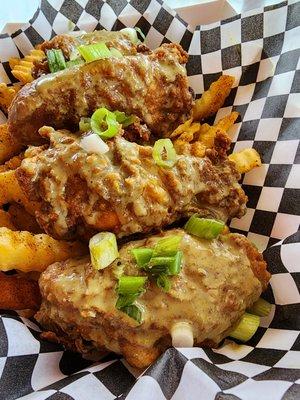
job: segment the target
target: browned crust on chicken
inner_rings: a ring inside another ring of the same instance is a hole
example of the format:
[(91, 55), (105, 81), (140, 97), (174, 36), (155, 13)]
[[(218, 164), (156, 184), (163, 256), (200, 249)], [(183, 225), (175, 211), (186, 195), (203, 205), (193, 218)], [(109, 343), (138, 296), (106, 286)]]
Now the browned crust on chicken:
[(180, 64), (186, 60), (186, 53), (177, 45), (170, 44), (162, 46), (150, 54), (141, 54), (120, 58), (107, 58), (67, 69), (47, 76), (43, 76), (22, 88), (11, 105), (8, 117), (9, 130), (15, 138), (23, 143), (32, 144), (38, 144), (43, 142), (37, 130), (44, 125), (50, 125), (57, 128), (77, 128), (81, 117), (90, 116), (98, 107), (105, 107), (113, 111), (117, 110), (138, 116), (149, 128), (155, 135), (162, 136), (171, 131), (190, 115), (193, 101), (189, 88), (185, 68)]
[(264, 290), (266, 289), (269, 281), (271, 277), (271, 275), (267, 269), (267, 264), (264, 260), (262, 255), (254, 245), (248, 240), (244, 236), (235, 234), (236, 235), (229, 235), (232, 240), (240, 247), (244, 249), (251, 263), (251, 267), (254, 275), (259, 279), (262, 284)]

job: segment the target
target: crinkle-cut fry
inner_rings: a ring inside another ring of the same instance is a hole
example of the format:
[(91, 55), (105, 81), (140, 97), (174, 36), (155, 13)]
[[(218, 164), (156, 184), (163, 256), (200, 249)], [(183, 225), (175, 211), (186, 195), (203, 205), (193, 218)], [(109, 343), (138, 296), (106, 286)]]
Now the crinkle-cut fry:
[(239, 152), (235, 153), (229, 155), (228, 158), (235, 163), (237, 169), (241, 174), (244, 173), (248, 172), (254, 168), (257, 167), (261, 166), (261, 161), (260, 156), (256, 150), (252, 148), (248, 148), (250, 149), (245, 149)]
[(211, 84), (208, 90), (203, 93), (200, 99), (196, 100), (193, 109), (193, 120), (198, 121), (213, 115), (221, 108), (230, 92), (231, 89), (234, 82), (234, 77), (226, 75), (222, 75), (219, 79)]
[(45, 53), (41, 50), (33, 49), (22, 59), (11, 58), (9, 61), (11, 67), (11, 71), (14, 77), (24, 84), (32, 82), (34, 79), (32, 75), (32, 71), (34, 64), (34, 62), (42, 60), (46, 57)]
[(24, 207), (19, 204), (15, 203), (12, 203), (9, 207), (9, 209), (7, 213), (10, 217), (12, 224), (16, 228), (12, 230), (27, 231), (28, 231), (35, 234), (44, 232), (40, 227), (37, 222), (34, 216), (28, 213), (24, 208)]
[(24, 153), (21, 153), (13, 157), (7, 161), (2, 165), (0, 165), (0, 173), (3, 172), (11, 170), (14, 170), (20, 166), (22, 161), (24, 158)]
[(43, 271), (51, 264), (55, 262), (67, 260), (68, 258), (80, 256), (87, 254), (88, 250), (84, 244), (77, 242), (69, 242), (56, 240), (45, 234), (37, 234), (35, 235), (26, 231), (12, 231), (6, 228), (0, 228), (0, 270), (5, 271), (16, 269), (24, 272), (35, 271)]
[(234, 123), (238, 117), (239, 114), (236, 112), (232, 112), (232, 113), (219, 120), (215, 125), (211, 126), (207, 124), (202, 124), (199, 133), (196, 135), (195, 140), (199, 140), (202, 143), (208, 148), (212, 148), (214, 144), (214, 142), (217, 132), (223, 132), (225, 135), (228, 130)]
[(41, 301), (41, 295), (39, 290), (39, 286), (37, 281), (18, 276), (19, 275), (12, 275), (8, 276), (3, 273), (0, 273), (0, 309), (15, 310), (32, 309), (36, 310), (39, 308)]
[(13, 223), (11, 217), (9, 213), (3, 210), (0, 210), (0, 227), (5, 227), (11, 230), (16, 230), (16, 228)]
[(0, 173), (0, 205), (3, 205), (7, 203), (15, 202), (23, 205), (26, 211), (33, 215), (39, 208), (39, 204), (35, 202), (28, 201), (27, 197), (24, 194), (21, 188), (15, 175), (15, 170), (10, 170)]
[(7, 113), (10, 105), (17, 92), (19, 91), (21, 87), (20, 85), (8, 86), (4, 83), (0, 83), (0, 109)]
[(227, 132), (230, 128), (232, 126), (233, 126), (239, 115), (239, 113), (235, 111), (233, 112), (232, 112), (221, 119), (215, 124), (218, 128), (223, 130)]
[(175, 138), (179, 136), (185, 132), (187, 132), (188, 128), (191, 126), (192, 122), (192, 118), (190, 118), (183, 123), (178, 126), (169, 136), (171, 138)]
[(8, 129), (8, 128), (7, 124), (3, 124), (1, 125), (0, 126), (0, 164), (1, 164), (8, 160), (20, 152), (22, 148), (22, 144), (20, 143), (15, 142)]

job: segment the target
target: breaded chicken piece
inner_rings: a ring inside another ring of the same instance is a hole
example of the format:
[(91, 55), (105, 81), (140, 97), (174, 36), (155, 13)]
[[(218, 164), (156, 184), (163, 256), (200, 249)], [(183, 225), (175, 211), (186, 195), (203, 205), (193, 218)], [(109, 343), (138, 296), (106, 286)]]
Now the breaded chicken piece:
[(41, 203), (40, 210), (36, 212), (37, 221), (46, 232), (56, 238), (70, 239), (76, 237), (90, 237), (96, 232), (103, 230), (111, 230), (120, 237), (139, 232), (146, 232), (168, 225), (181, 217), (185, 217), (197, 212), (204, 216), (225, 220), (236, 216), (240, 217), (245, 213), (247, 197), (238, 183), (240, 176), (233, 163), (225, 159), (215, 161), (207, 157), (202, 158), (190, 155), (178, 155), (175, 165), (171, 168), (163, 168), (158, 166), (153, 159), (151, 146), (142, 146), (128, 141), (119, 135), (107, 142), (111, 151), (104, 154), (88, 153), (81, 147), (79, 138), (67, 131), (56, 131), (48, 126), (39, 130), (42, 135), (51, 141), (49, 149), (34, 150), (32, 154), (28, 151), (20, 167), (15, 172), (26, 197)]
[(153, 133), (159, 136), (165, 135), (190, 116), (193, 100), (189, 87), (185, 68), (183, 64), (187, 62), (187, 54), (178, 44), (165, 44), (148, 54), (140, 54), (118, 58), (114, 57), (98, 60), (69, 68), (56, 73), (43, 76), (22, 88), (13, 101), (9, 110), (8, 119), (9, 130), (14, 138), (24, 144), (34, 144), (41, 143), (41, 138), (38, 133), (38, 129), (44, 125), (50, 125), (56, 128), (77, 128), (81, 117), (89, 117), (98, 107), (105, 107), (112, 111), (116, 110), (135, 115), (145, 123)]
[[(84, 354), (96, 349), (101, 352), (107, 350), (122, 354), (131, 365), (138, 368), (145, 368), (157, 358), (171, 343), (171, 331), (174, 324), (183, 321), (191, 326), (195, 345), (215, 346), (228, 335), (234, 325), (248, 308), (258, 299), (263, 289), (265, 289), (270, 277), (262, 256), (246, 238), (237, 234), (227, 234), (212, 240), (200, 239), (178, 229), (123, 245), (119, 252), (119, 258), (108, 267), (99, 271), (92, 268), (89, 258), (69, 260), (65, 262), (52, 264), (41, 275), (39, 283), (43, 300), (40, 310), (35, 317), (47, 332), (44, 337), (58, 341)], [(117, 299), (116, 287), (118, 279), (122, 274), (136, 276), (146, 275), (136, 264), (130, 250), (139, 247), (153, 247), (161, 238), (171, 235), (183, 235), (179, 249), (183, 252), (182, 268), (179, 275), (170, 277), (171, 289), (166, 293), (156, 285), (154, 281), (148, 279), (145, 292), (138, 297), (136, 303), (142, 311), (142, 320), (140, 324), (115, 307)]]

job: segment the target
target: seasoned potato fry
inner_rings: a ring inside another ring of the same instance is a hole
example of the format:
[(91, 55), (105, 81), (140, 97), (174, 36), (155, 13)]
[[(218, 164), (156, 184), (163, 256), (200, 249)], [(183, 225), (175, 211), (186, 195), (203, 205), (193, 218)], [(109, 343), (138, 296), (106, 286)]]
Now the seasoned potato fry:
[(178, 126), (169, 136), (171, 138), (175, 138), (179, 136), (185, 132), (187, 132), (192, 123), (192, 118), (190, 118), (183, 123)]
[(78, 242), (69, 242), (56, 240), (45, 234), (39, 234), (35, 235), (29, 232), (23, 231), (12, 231), (6, 228), (0, 228), (0, 270), (4, 271), (8, 271), (13, 269), (17, 269), (24, 272), (35, 271), (43, 271), (51, 264), (57, 261), (62, 261), (72, 257), (80, 256), (87, 253), (88, 249), (85, 245)]
[(3, 210), (0, 210), (0, 227), (5, 227), (11, 230), (16, 230), (16, 228), (13, 223), (11, 219), (11, 217), (9, 213)]
[(3, 124), (1, 125), (0, 126), (0, 164), (1, 164), (6, 161), (20, 152), (22, 148), (22, 144), (18, 143), (15, 142), (10, 134), (8, 130), (7, 124)]
[(33, 215), (29, 214), (24, 208), (24, 207), (19, 204), (15, 203), (14, 203), (10, 205), (8, 213), (7, 213), (10, 217), (11, 221), (13, 225), (16, 229), (12, 229), (15, 230), (24, 231), (28, 231), (32, 233), (43, 233), (43, 230), (41, 229)]
[(32, 202), (28, 201), (21, 188), (19, 184), (17, 179), (16, 179), (14, 170), (11, 170), (0, 173), (0, 205), (3, 205), (7, 203), (15, 202), (23, 205), (26, 210), (31, 214), (34, 215), (35, 211), (38, 210), (39, 206), (36, 202)]
[(20, 90), (21, 86), (19, 85), (12, 86), (8, 86), (4, 83), (0, 83), (0, 109), (7, 113), (9, 107), (13, 99), (18, 91)]
[(36, 310), (40, 307), (41, 297), (39, 289), (38, 282), (34, 280), (31, 280), (15, 275), (8, 276), (3, 273), (0, 273), (0, 284), (1, 288), (0, 295), (0, 309), (22, 310), (23, 309), (34, 309)]
[(236, 164), (236, 168), (240, 173), (244, 173), (248, 172), (254, 168), (257, 167), (261, 166), (261, 161), (260, 156), (256, 150), (252, 148), (249, 148), (236, 153), (231, 154), (227, 157)]
[(39, 61), (45, 58), (45, 54), (42, 50), (34, 49), (30, 51), (31, 52), (22, 59), (12, 58), (8, 61), (12, 70), (11, 71), (15, 78), (19, 80), (23, 84), (29, 83), (33, 81), (32, 70), (35, 61)]
[(225, 100), (229, 94), (232, 86), (234, 82), (234, 77), (226, 75), (222, 75), (219, 79), (211, 84), (209, 89), (203, 93), (200, 99), (196, 100), (193, 110), (193, 120), (198, 121), (213, 115), (221, 108)]

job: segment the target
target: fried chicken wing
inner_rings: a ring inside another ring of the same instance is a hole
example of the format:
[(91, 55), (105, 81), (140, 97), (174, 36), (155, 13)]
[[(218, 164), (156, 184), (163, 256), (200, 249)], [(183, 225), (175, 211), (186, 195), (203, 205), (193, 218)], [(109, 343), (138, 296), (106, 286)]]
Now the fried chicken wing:
[[(119, 252), (119, 258), (104, 270), (98, 271), (92, 268), (89, 258), (71, 260), (51, 265), (42, 273), (39, 283), (43, 300), (40, 310), (35, 317), (47, 332), (45, 336), (61, 342), (74, 350), (87, 353), (95, 349), (102, 352), (106, 349), (123, 355), (130, 364), (139, 368), (144, 368), (154, 361), (171, 343), (171, 332), (174, 324), (183, 321), (191, 326), (195, 345), (216, 345), (228, 335), (234, 325), (248, 308), (256, 301), (267, 284), (270, 277), (261, 255), (244, 236), (236, 234), (227, 234), (212, 240), (199, 239), (186, 233), (182, 230), (172, 230), (161, 234), (123, 245)], [(171, 235), (182, 235), (180, 249), (183, 253), (183, 264), (179, 275), (171, 277), (171, 289), (166, 293), (156, 285), (155, 281), (148, 279), (144, 293), (139, 296), (136, 302), (142, 311), (142, 320), (140, 324), (123, 312), (116, 308), (117, 294), (116, 289), (118, 278), (122, 274), (136, 276), (146, 275), (136, 264), (130, 250), (140, 247), (153, 247), (161, 238)]]
[(236, 216), (241, 217), (245, 211), (246, 197), (238, 182), (240, 176), (235, 167), (234, 163), (225, 158), (219, 161), (215, 156), (211, 158), (188, 155), (177, 155), (177, 161), (171, 169), (158, 166), (153, 159), (151, 146), (142, 146), (128, 141), (119, 135), (107, 142), (110, 149), (106, 154), (87, 153), (80, 145), (80, 138), (67, 131), (57, 131), (49, 127), (43, 127), (39, 133), (51, 141), (48, 149), (33, 150), (32, 157), (28, 151), (20, 167), (15, 172), (26, 197), (42, 204), (36, 214), (37, 221), (46, 232), (56, 238), (68, 239), (80, 236), (90, 237), (96, 232), (103, 230), (111, 230), (120, 237), (139, 232), (147, 232), (167, 225), (182, 217), (198, 212), (202, 215), (224, 220)]
[(111, 110), (117, 110), (138, 116), (150, 129), (155, 134), (161, 136), (165, 135), (186, 119), (190, 114), (193, 102), (192, 94), (189, 89), (186, 71), (183, 65), (187, 60), (187, 53), (177, 44), (166, 44), (147, 54), (140, 53), (136, 55), (119, 58), (114, 57), (98, 60), (78, 66), (72, 67), (56, 73), (43, 76), (22, 88), (15, 98), (9, 110), (8, 121), (9, 129), (14, 138), (26, 144), (32, 144), (41, 143), (41, 138), (38, 134), (38, 129), (44, 125), (50, 125), (56, 128), (77, 128), (81, 117), (90, 116), (98, 107), (105, 107)]

